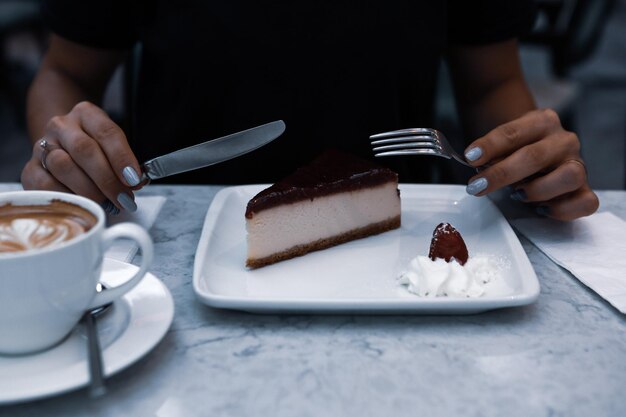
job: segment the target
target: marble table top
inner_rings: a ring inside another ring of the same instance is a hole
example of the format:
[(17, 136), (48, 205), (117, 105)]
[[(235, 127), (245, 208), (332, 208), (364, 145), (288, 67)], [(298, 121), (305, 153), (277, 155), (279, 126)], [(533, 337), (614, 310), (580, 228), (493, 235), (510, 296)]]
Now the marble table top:
[[(165, 283), (174, 297), (176, 311), (172, 326), (160, 344), (142, 360), (107, 380), (108, 395), (92, 401), (85, 389), (29, 403), (0, 407), (0, 416), (246, 416), (470, 416), (623, 416), (626, 408), (626, 317), (541, 253), (527, 239), (520, 238), (541, 283), (541, 294), (536, 304), (466, 316), (352, 316), (258, 315), (210, 308), (197, 300), (192, 288), (192, 265), (206, 210), (220, 186), (163, 186), (153, 185), (141, 191), (141, 195), (164, 195), (168, 199), (151, 232), (155, 243), (155, 261), (151, 271)], [(626, 191), (600, 191), (601, 207), (626, 220)], [(20, 187), (14, 184), (1, 184), (0, 192)]]

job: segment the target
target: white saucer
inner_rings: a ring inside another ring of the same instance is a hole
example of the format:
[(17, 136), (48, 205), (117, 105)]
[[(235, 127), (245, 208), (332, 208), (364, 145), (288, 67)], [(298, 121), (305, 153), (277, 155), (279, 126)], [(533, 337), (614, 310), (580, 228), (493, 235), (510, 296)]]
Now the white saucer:
[[(166, 286), (152, 274), (148, 273), (138, 285), (113, 304), (112, 308), (96, 322), (103, 353), (104, 370), (106, 377), (115, 374), (138, 360), (146, 354), (160, 341), (167, 331), (173, 319), (174, 305), (172, 297)], [(85, 386), (89, 383), (87, 355), (87, 342), (83, 326), (79, 325), (64, 342), (53, 348), (39, 354), (13, 357), (0, 356), (0, 404), (14, 403), (41, 398), (65, 392)], [(105, 258), (103, 266), (103, 277), (102, 281), (113, 286), (138, 270), (136, 266)]]

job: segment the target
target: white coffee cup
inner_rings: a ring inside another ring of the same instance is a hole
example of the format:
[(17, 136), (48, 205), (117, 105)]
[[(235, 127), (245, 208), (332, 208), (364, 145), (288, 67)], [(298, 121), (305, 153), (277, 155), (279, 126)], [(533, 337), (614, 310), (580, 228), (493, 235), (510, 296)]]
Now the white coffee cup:
[[(15, 206), (46, 205), (55, 199), (82, 207), (95, 216), (97, 220), (94, 226), (88, 231), (57, 245), (17, 252), (0, 252), (0, 354), (21, 354), (32, 353), (49, 348), (62, 341), (73, 329), (87, 310), (112, 302), (136, 286), (144, 276), (153, 259), (153, 246), (151, 238), (143, 228), (131, 223), (123, 223), (105, 229), (105, 213), (99, 205), (89, 199), (71, 194), (46, 191), (19, 191), (0, 194), (0, 207), (9, 204)], [(96, 289), (100, 279), (104, 252), (110, 247), (113, 241), (122, 238), (129, 238), (137, 242), (143, 254), (139, 271), (122, 284), (98, 293)]]

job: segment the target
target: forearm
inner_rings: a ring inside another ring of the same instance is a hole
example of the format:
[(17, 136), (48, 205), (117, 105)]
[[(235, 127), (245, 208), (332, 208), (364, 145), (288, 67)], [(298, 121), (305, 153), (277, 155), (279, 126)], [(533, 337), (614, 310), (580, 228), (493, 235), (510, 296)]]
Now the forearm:
[(53, 68), (44, 61), (29, 90), (27, 100), (27, 120), (29, 135), (33, 142), (42, 137), (47, 123), (54, 116), (67, 114), (78, 103), (85, 100), (97, 102), (101, 99), (102, 93), (90, 92), (69, 75)]
[(469, 139), (473, 139), (483, 135), (494, 128), (517, 118), (536, 108), (534, 100), (524, 80), (518, 76), (500, 83), (482, 95), (460, 101), (458, 105), (464, 130)]
[(472, 46), (451, 48), (448, 52), (448, 58), (458, 107), (467, 138), (472, 139), (483, 135), (495, 127), (520, 117), (536, 107), (531, 94), (525, 82), (521, 67), (516, 40), (511, 40), (482, 46)]
[(109, 50), (93, 48), (78, 44), (53, 34), (50, 39), (50, 44), (42, 63), (29, 91), (27, 101), (27, 120), (30, 137), (34, 141), (41, 137), (49, 120), (55, 116), (68, 114), (77, 103), (87, 100), (99, 104), (109, 80), (116, 67), (122, 62), (126, 54), (126, 50)]

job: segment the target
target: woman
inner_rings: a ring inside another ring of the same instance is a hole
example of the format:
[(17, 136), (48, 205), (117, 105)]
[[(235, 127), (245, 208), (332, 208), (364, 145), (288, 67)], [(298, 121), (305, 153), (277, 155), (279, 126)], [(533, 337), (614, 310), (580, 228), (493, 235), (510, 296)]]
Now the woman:
[[(48, 189), (79, 193), (102, 203), (110, 210), (135, 210), (133, 191), (139, 184), (139, 162), (202, 141), (278, 119), (286, 120), (287, 132), (271, 144), (241, 158), (173, 179), (179, 182), (238, 183), (276, 181), (329, 147), (341, 148), (364, 157), (372, 157), (367, 137), (374, 133), (410, 127), (432, 127), (433, 103), (438, 66), (443, 56), (448, 60), (466, 136), (475, 139), (465, 150), (466, 157), (475, 167), (488, 166), (468, 180), (467, 192), (480, 197), (502, 187), (513, 186), (512, 198), (535, 205), (540, 214), (567, 221), (595, 212), (599, 201), (589, 186), (576, 135), (563, 129), (554, 110), (537, 110), (520, 68), (516, 39), (531, 27), (534, 15), (531, 2), (520, 0), (442, 1), (334, 2), (278, 0), (270, 2), (249, 0), (164, 2), (114, 1), (96, 3), (73, 0), (44, 0), (44, 15), (53, 32), (50, 45), (28, 96), (28, 121), (34, 154), (23, 170), (22, 183), (26, 189)], [(143, 46), (137, 91), (136, 128), (131, 139), (98, 106), (111, 74), (138, 41)], [(399, 172), (401, 181), (427, 181), (428, 164), (424, 157), (385, 161)], [(43, 137), (48, 145), (46, 151), (39, 145)]]

